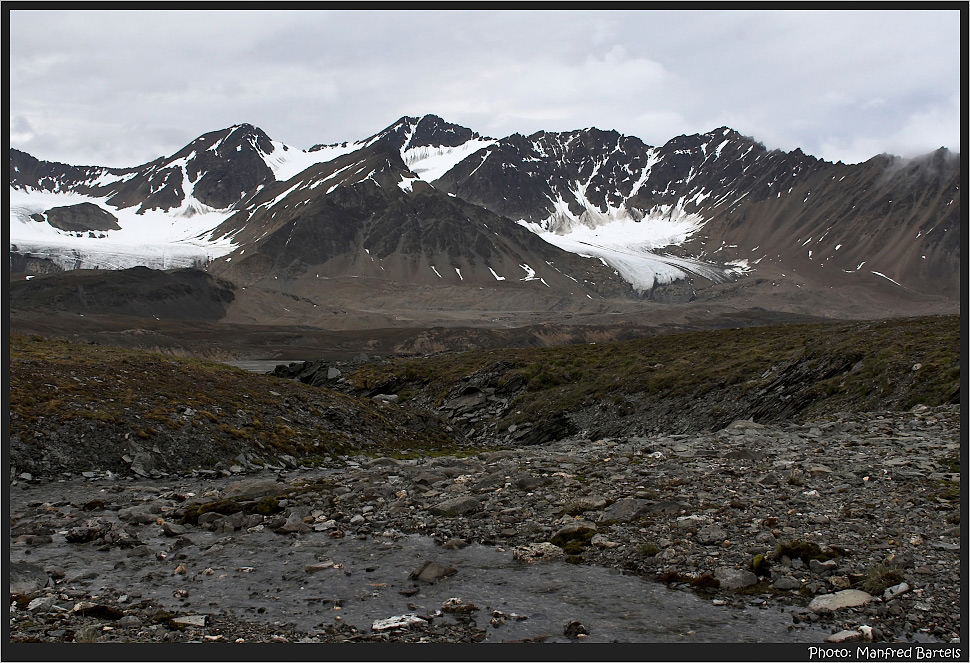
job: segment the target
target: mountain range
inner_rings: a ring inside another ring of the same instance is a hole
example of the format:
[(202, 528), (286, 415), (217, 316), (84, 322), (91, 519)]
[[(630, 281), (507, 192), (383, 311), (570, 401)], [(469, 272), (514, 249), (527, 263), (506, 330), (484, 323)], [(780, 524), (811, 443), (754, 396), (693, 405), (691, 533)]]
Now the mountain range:
[(860, 164), (831, 163), (803, 153), (772, 150), (726, 126), (650, 147), (638, 138), (595, 128), (490, 138), (432, 115), (405, 117), (365, 139), (300, 149), (275, 141), (254, 125), (242, 124), (202, 135), (172, 155), (127, 169), (44, 162), (14, 148), (9, 151), (10, 271), (30, 276), (80, 268), (199, 268), (240, 288), (283, 293), (304, 303), (303, 323), (314, 323), (313, 308), (340, 306), (386, 311), (391, 325), (407, 310), (578, 310), (602, 302), (732, 302), (736, 308), (755, 307), (843, 317), (897, 314), (958, 306), (960, 295), (960, 157), (944, 148), (911, 160), (882, 154)]

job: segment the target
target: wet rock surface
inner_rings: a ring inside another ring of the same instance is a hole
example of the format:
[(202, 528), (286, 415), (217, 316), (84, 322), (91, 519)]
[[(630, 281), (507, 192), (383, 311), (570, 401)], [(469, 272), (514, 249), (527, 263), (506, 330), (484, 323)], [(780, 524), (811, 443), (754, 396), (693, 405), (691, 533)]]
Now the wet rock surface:
[(51, 479), (23, 473), (10, 477), (10, 641), (478, 642), (485, 641), (692, 642), (824, 641), (949, 642), (960, 638), (960, 507), (952, 486), (959, 486), (959, 408), (949, 406), (898, 413), (850, 414), (802, 424), (759, 425), (743, 420), (714, 433), (595, 439), (569, 439), (468, 455), (406, 459), (341, 456), (325, 467), (253, 472), (229, 477), (194, 473), (154, 478), (98, 472)]

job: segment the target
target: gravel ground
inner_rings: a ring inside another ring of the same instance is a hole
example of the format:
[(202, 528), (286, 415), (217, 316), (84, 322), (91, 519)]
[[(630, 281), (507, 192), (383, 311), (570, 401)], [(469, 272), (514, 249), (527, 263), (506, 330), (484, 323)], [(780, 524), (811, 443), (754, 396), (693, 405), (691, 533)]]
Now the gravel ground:
[[(838, 415), (805, 424), (761, 425), (742, 420), (714, 433), (573, 440), (468, 455), (412, 459), (336, 456), (323, 468), (269, 468), (148, 478), (91, 472), (87, 476), (33, 477), (23, 473), (10, 480), (10, 642), (343, 642), (616, 641), (959, 642), (963, 583), (960, 571), (960, 412), (957, 406), (916, 407), (912, 411)], [(662, 590), (676, 608), (655, 611), (618, 601), (603, 607), (610, 577)], [(525, 573), (548, 574), (511, 608), (470, 581), (476, 578), (514, 586)], [(303, 593), (313, 581), (319, 589), (314, 597)], [(695, 616), (676, 621), (677, 610)]]

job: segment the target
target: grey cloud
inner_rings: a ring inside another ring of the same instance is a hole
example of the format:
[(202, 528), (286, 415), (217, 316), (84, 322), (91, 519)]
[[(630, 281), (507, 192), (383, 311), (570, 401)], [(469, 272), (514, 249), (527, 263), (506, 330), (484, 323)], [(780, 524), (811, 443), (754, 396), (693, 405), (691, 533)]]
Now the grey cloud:
[[(596, 126), (636, 135), (651, 144), (727, 124), (773, 148), (802, 150), (830, 160), (859, 160), (864, 150), (959, 148), (959, 128), (948, 100), (960, 93), (960, 32), (957, 11), (452, 11), (15, 11), (11, 12), (10, 65), (11, 142), (15, 148), (44, 150), (36, 156), (80, 163), (112, 159), (111, 165), (134, 165), (178, 149), (199, 134), (243, 121), (258, 124), (274, 138), (298, 147), (363, 138), (405, 114), (435, 113), (491, 136)], [(14, 117), (33, 129), (29, 133), (14, 127)]]

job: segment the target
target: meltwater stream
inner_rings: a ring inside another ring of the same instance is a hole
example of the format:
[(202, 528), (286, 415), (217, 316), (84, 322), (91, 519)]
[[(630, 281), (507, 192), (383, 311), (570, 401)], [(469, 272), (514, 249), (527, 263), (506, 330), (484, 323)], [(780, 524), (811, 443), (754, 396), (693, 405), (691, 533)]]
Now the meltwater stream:
[[(367, 633), (375, 621), (410, 613), (432, 615), (449, 599), (457, 598), (480, 608), (472, 616), (487, 632), (486, 643), (545, 637), (547, 642), (567, 642), (563, 626), (576, 619), (589, 629), (588, 642), (821, 642), (827, 634), (819, 630), (790, 630), (791, 616), (781, 609), (739, 608), (715, 605), (695, 595), (610, 569), (552, 561), (529, 564), (513, 559), (511, 550), (474, 544), (454, 551), (439, 547), (428, 537), (415, 535), (333, 538), (314, 532), (292, 538), (265, 530), (235, 532), (230, 538), (221, 533), (198, 530), (187, 536), (189, 542), (167, 558), (127, 556), (123, 550), (108, 551), (58, 542), (38, 548), (26, 559), (13, 552), (11, 560), (60, 566), (68, 577), (87, 577), (94, 586), (157, 601), (163, 608), (183, 614), (232, 614), (244, 621), (289, 623), (308, 634), (341, 620)], [(409, 575), (428, 560), (456, 568), (457, 573), (431, 584), (410, 580)], [(165, 550), (173, 539), (145, 532), (141, 539), (154, 550)], [(497, 627), (487, 626), (494, 610), (527, 617), (522, 620), (510, 619)], [(172, 573), (179, 563), (187, 568), (185, 575)], [(446, 614), (435, 618), (449, 623), (453, 618)]]

